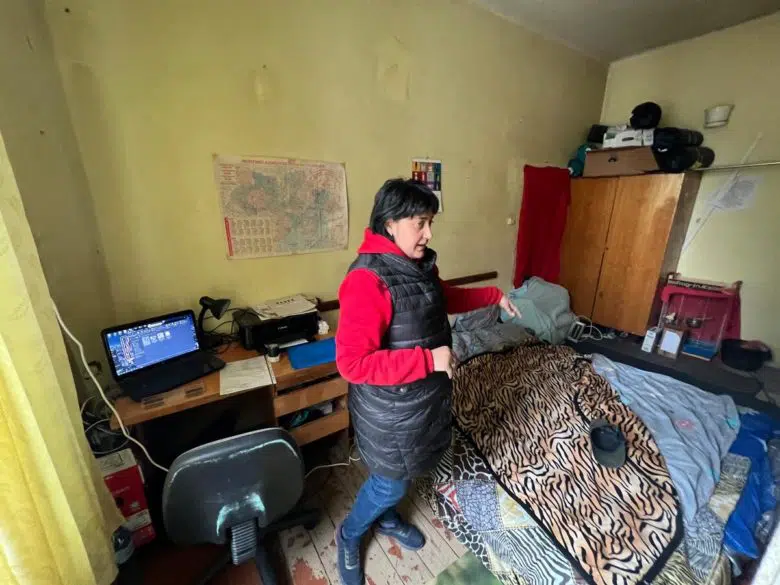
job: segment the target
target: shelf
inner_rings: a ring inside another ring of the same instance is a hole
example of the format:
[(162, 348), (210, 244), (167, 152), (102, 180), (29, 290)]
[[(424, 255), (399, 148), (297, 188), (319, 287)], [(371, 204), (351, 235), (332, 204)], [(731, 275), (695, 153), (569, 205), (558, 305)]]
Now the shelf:
[(336, 378), (305, 387), (299, 390), (294, 391), (278, 396), (274, 400), (274, 413), (277, 418), (285, 415), (347, 394), (348, 388), (347, 382), (341, 378)]
[(349, 412), (344, 408), (336, 410), (330, 414), (295, 428), (289, 431), (300, 447), (301, 446), (310, 443), (331, 434), (348, 428), (349, 424)]

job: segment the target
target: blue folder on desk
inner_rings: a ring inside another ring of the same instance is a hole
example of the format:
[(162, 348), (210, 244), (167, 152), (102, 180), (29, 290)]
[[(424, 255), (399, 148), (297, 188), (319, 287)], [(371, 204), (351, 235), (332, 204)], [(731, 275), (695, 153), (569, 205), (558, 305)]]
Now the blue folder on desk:
[(302, 369), (335, 361), (336, 357), (335, 338), (326, 339), (301, 345), (290, 347), (288, 350), (288, 355), (293, 369)]

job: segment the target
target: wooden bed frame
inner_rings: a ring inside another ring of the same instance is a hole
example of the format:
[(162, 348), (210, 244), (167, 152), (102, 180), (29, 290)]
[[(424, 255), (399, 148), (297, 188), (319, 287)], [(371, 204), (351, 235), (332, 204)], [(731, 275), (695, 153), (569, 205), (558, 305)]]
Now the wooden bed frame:
[[(496, 271), (481, 273), (445, 280), (446, 283), (453, 286), (460, 286), (482, 282), (492, 280), (498, 278), (498, 272)], [(325, 300), (327, 301), (318, 300), (317, 309), (320, 312), (328, 312), (340, 309), (339, 308), (339, 301), (335, 299), (333, 300)]]

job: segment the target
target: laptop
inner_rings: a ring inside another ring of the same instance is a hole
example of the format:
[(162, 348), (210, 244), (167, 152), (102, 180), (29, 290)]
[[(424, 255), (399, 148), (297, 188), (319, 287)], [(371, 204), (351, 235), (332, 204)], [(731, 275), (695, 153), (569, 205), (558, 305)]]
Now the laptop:
[(200, 348), (193, 310), (187, 310), (109, 328), (102, 331), (101, 335), (108, 359), (112, 375), (124, 393), (135, 401), (140, 401), (149, 396), (164, 392), (225, 367), (224, 361)]

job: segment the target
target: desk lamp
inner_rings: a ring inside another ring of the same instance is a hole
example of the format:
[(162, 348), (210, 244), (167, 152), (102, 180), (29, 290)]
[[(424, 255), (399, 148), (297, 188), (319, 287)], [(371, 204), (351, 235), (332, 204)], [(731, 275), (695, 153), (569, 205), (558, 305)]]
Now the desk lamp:
[(211, 340), (203, 328), (204, 319), (208, 310), (218, 320), (225, 314), (231, 303), (230, 299), (214, 299), (207, 296), (202, 296), (199, 301), (201, 308), (198, 318), (197, 326), (198, 328), (198, 334), (205, 349), (210, 349), (212, 345)]

